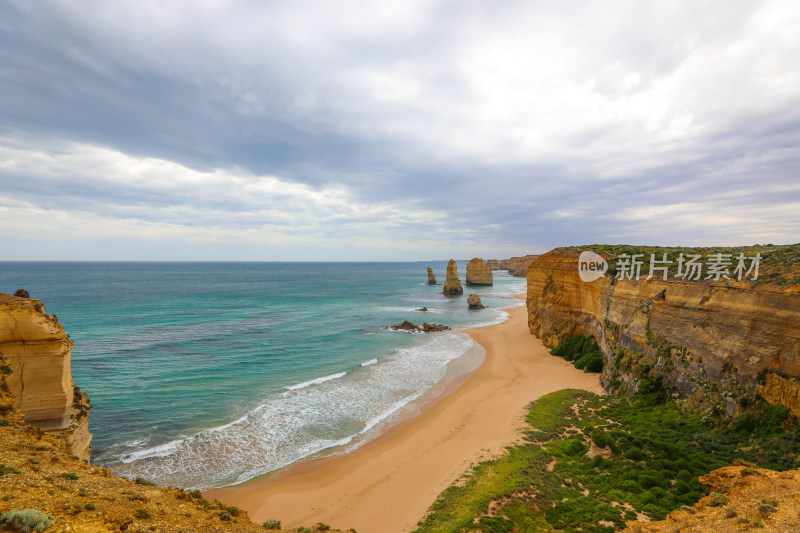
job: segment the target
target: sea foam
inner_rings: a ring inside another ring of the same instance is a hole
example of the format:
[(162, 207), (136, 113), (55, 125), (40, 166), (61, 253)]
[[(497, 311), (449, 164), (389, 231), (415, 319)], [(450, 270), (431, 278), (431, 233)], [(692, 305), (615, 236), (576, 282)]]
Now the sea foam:
[(193, 488), (216, 487), (239, 483), (332, 448), (356, 442), (359, 438), (389, 420), (404, 408), (425, 394), (444, 377), (449, 362), (466, 353), (474, 344), (464, 333), (444, 332), (421, 339), (415, 346), (401, 349), (349, 372), (340, 372), (288, 387), (284, 392), (269, 397), (245, 415), (225, 425), (207, 429), (146, 449), (133, 451), (120, 457), (111, 469), (129, 477), (140, 476), (160, 484)]

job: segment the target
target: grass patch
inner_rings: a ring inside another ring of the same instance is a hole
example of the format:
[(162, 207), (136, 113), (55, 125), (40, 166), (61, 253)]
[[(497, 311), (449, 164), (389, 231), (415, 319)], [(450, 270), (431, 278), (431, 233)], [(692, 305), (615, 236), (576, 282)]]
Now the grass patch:
[[(695, 503), (708, 492), (699, 484), (698, 477), (738, 459), (780, 470), (797, 467), (800, 450), (800, 431), (777, 433), (770, 430), (777, 423), (786, 421), (781, 412), (760, 432), (740, 428), (736, 431), (708, 427), (699, 415), (685, 415), (671, 400), (655, 401), (652, 395), (635, 395), (632, 401), (575, 390), (563, 390), (542, 397), (530, 406), (526, 421), (532, 426), (525, 434), (526, 443), (511, 447), (500, 457), (474, 466), (463, 478), (442, 493), (416, 531), (420, 533), (493, 532), (514, 531), (521, 533), (550, 530), (608, 533), (621, 528), (639, 512), (653, 520), (659, 520), (675, 509)], [(591, 443), (612, 450), (613, 456), (589, 458), (586, 453)], [(725, 506), (728, 497), (721, 494), (712, 497), (712, 505)], [(765, 502), (763, 514), (769, 514), (770, 502)], [(626, 503), (635, 511), (625, 510)]]

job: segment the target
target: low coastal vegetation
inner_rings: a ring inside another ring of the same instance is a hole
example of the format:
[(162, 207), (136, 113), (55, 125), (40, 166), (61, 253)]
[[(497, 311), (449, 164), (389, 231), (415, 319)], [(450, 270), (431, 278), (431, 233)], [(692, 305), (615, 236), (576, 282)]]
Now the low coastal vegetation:
[[(800, 428), (783, 406), (754, 406), (760, 413), (745, 413), (728, 425), (685, 412), (668, 396), (655, 392), (638, 394), (630, 398), (603, 396), (581, 390), (562, 390), (542, 397), (531, 405), (527, 417), (530, 427), (525, 433), (525, 443), (509, 447), (501, 457), (478, 464), (440, 495), (416, 531), (420, 533), (471, 532), (478, 531), (486, 533), (552, 531), (608, 533), (624, 527), (625, 522), (640, 519), (661, 520), (673, 510), (692, 505), (709, 492), (699, 483), (698, 477), (735, 462), (781, 470), (797, 468), (800, 449)], [(725, 495), (720, 494), (711, 500), (723, 506)]]
[(558, 346), (550, 351), (551, 355), (562, 357), (566, 360), (572, 362), (575, 368), (595, 373), (601, 372), (603, 368), (603, 354), (594, 338), (581, 335), (566, 337)]

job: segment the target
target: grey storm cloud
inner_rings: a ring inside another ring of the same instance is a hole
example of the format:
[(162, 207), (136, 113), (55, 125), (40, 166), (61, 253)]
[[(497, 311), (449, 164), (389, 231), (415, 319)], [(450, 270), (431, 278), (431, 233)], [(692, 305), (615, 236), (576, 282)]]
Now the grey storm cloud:
[[(165, 242), (180, 242), (180, 258), (213, 258), (212, 244), (223, 241), (230, 257), (262, 259), (412, 259), (459, 254), (507, 255), (537, 251), (560, 245), (610, 241), (660, 244), (739, 244), (800, 241), (800, 76), (795, 65), (800, 49), (800, 6), (787, 1), (664, 3), (651, 2), (501, 3), (410, 0), (406, 2), (133, 2), (7, 2), (0, 6), (0, 229), (24, 259), (45, 245), (40, 230), (48, 219), (59, 220), (60, 237), (96, 259), (107, 242), (136, 243), (147, 257), (164, 258)], [(298, 255), (298, 250), (329, 243), (322, 256)]]

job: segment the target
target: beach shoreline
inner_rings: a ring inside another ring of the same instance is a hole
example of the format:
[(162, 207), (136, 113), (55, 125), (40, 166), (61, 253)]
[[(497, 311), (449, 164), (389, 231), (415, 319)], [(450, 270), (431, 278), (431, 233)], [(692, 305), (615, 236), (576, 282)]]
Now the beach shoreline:
[(542, 343), (528, 331), (526, 307), (507, 308), (508, 319), (501, 323), (464, 331), (487, 352), (484, 361), (478, 368), (451, 381), (437, 394), (420, 407), (419, 413), (387, 428), (382, 434), (351, 451), (309, 459), (239, 485), (204, 491), (205, 497), (245, 509), (256, 524), (268, 519), (280, 519), (286, 528), (321, 522), (342, 529), (352, 528), (371, 533), (411, 531), (440, 493), (475, 463), (501, 453), (505, 447), (517, 441), (524, 426), (525, 407), (533, 400), (549, 392), (570, 387), (602, 392), (597, 374), (584, 374), (562, 359), (552, 357)]

